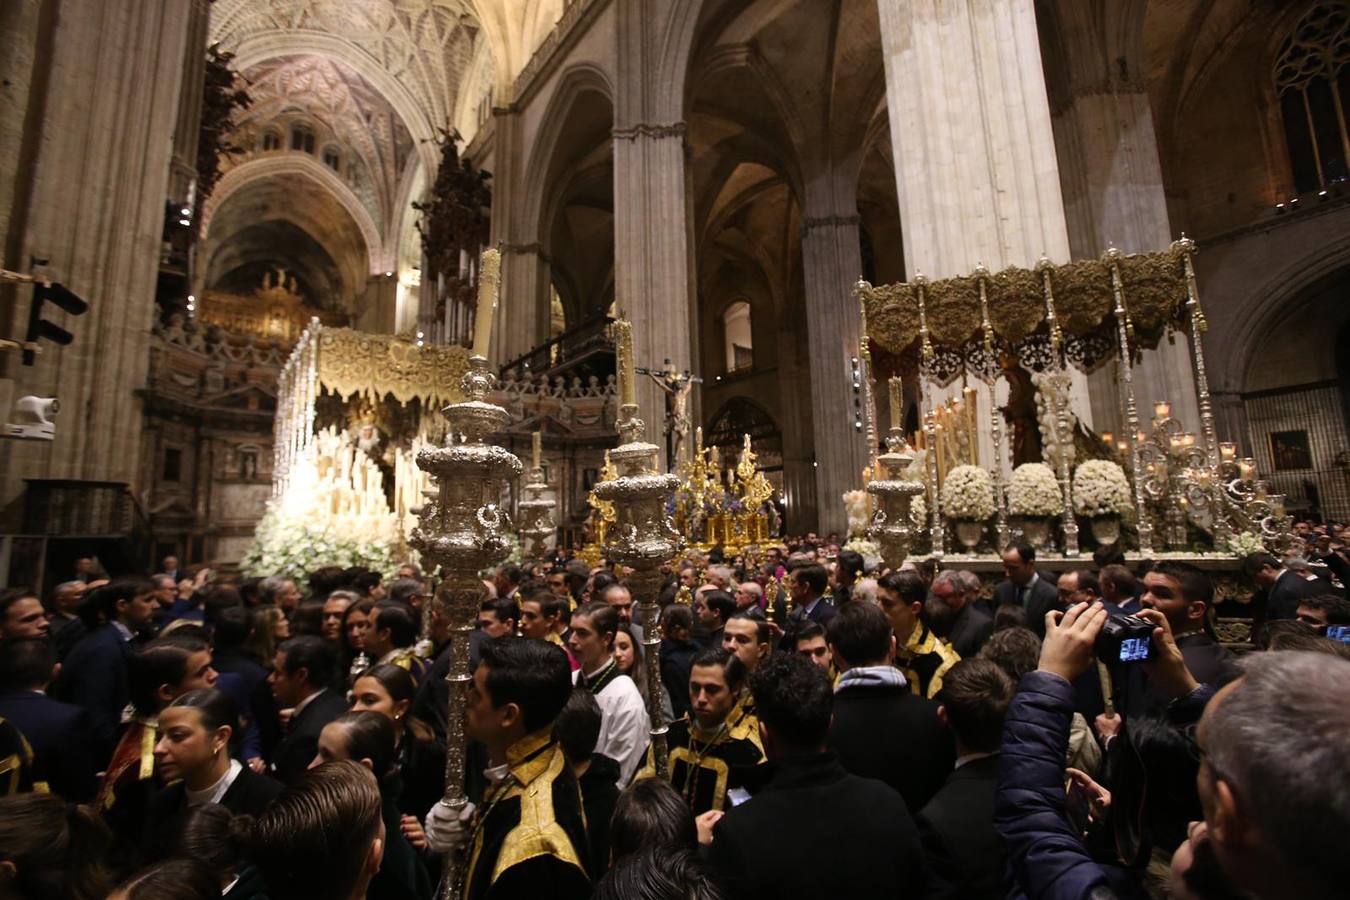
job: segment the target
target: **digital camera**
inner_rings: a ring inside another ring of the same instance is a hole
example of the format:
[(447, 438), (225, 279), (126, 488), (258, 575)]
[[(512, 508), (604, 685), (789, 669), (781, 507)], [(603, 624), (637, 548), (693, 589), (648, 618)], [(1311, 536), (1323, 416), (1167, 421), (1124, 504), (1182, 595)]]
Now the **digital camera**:
[(1138, 616), (1116, 613), (1109, 615), (1096, 640), (1095, 649), (1098, 659), (1107, 663), (1115, 662), (1126, 663), (1140, 662), (1152, 658), (1154, 624)]

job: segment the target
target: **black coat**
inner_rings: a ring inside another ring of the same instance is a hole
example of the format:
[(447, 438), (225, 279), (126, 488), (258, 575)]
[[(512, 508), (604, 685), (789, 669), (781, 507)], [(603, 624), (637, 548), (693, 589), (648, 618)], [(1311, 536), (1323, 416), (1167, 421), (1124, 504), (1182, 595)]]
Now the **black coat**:
[(900, 794), (909, 809), (918, 811), (937, 793), (954, 766), (955, 752), (953, 738), (937, 717), (938, 703), (912, 693), (909, 686), (847, 686), (835, 694), (834, 714), (827, 741), (846, 770), (856, 775), (884, 782)]
[(998, 759), (997, 755), (974, 760), (952, 772), (941, 789), (915, 818), (929, 867), (930, 880), (924, 898), (930, 900), (1001, 900), (1006, 894), (1004, 845), (993, 824), (995, 794), (997, 786)]
[(86, 711), (77, 706), (55, 700), (34, 690), (0, 694), (0, 718), (8, 720), (24, 735), (32, 749), (37, 775), (47, 781), (52, 791), (70, 803), (83, 803), (92, 799), (97, 788), (96, 772), (106, 760), (100, 759), (96, 762), (91, 752), (90, 719)]
[[(918, 897), (926, 874), (917, 830), (902, 798), (883, 783), (849, 774), (832, 752), (815, 755), (777, 761), (765, 785), (750, 800), (729, 810), (716, 826), (708, 860), (726, 880), (730, 897), (746, 900), (819, 900), (826, 897), (849, 898)], [(793, 863), (790, 853), (804, 854)]]
[(286, 784), (292, 784), (304, 773), (316, 755), (318, 737), (324, 727), (347, 711), (346, 699), (329, 690), (325, 690), (310, 701), (299, 713), (293, 716), (284, 736), (273, 752), (269, 772), (277, 779)]
[(130, 642), (123, 640), (121, 633), (113, 624), (105, 624), (86, 635), (71, 651), (63, 666), (54, 691), (55, 698), (83, 707), (90, 717), (92, 752), (96, 758), (107, 760), (117, 743), (122, 713), (128, 702), (127, 662), (130, 652)]
[[(1236, 658), (1232, 652), (1204, 633), (1194, 633), (1175, 639), (1187, 668), (1198, 683), (1218, 688), (1234, 679), (1238, 673)], [(1126, 672), (1127, 694), (1124, 705), (1127, 716), (1163, 716), (1173, 698), (1149, 681), (1142, 665), (1133, 665)]]
[(659, 648), (660, 672), (663, 683), (671, 698), (672, 710), (676, 719), (684, 717), (690, 710), (689, 681), (693, 660), (701, 651), (699, 645), (691, 641), (675, 641), (669, 638), (662, 641)]
[[(140, 856), (144, 864), (172, 856), (190, 810), (183, 782), (177, 781), (158, 791), (149, 802)], [(259, 816), (283, 789), (283, 785), (271, 777), (255, 773), (244, 765), (235, 780), (221, 797), (219, 804), (234, 815)]]
[(590, 855), (588, 862), (591, 879), (597, 881), (609, 868), (610, 848), (609, 828), (615, 806), (620, 793), (617, 783), (620, 777), (620, 766), (615, 760), (602, 754), (595, 753), (586, 772), (578, 778), (586, 824)]
[[(1299, 572), (1285, 571), (1267, 593), (1266, 616), (1267, 621), (1296, 618), (1298, 605), (1302, 599), (1330, 592), (1331, 588), (1329, 583), (1318, 580), (1307, 580)], [(1197, 674), (1197, 680), (1201, 680)]]
[(980, 649), (992, 634), (993, 626), (993, 619), (984, 609), (972, 603), (967, 603), (957, 613), (952, 625), (949, 641), (959, 656), (963, 659), (971, 658), (977, 655)]
[[(1038, 573), (1037, 580), (1032, 586), (1027, 602), (1024, 606), (1027, 626), (1043, 639), (1045, 635), (1045, 614), (1051, 610), (1059, 607), (1058, 590), (1055, 583), (1048, 580), (1049, 573)], [(1011, 581), (1005, 580), (996, 586), (993, 597), (996, 606), (1005, 604), (1023, 606), (1019, 598), (1021, 589)]]

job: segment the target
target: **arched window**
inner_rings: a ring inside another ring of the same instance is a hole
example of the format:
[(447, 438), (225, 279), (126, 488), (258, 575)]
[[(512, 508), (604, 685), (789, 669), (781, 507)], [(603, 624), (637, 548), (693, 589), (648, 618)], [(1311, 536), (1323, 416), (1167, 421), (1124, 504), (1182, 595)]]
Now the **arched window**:
[(1350, 157), (1350, 136), (1347, 132), (1347, 121), (1350, 117), (1350, 2), (1319, 3), (1300, 20), (1282, 46), (1277, 57), (1273, 77), (1280, 104), (1296, 190), (1301, 193), (1322, 188), (1331, 183), (1348, 179), (1347, 161)]
[(340, 154), (336, 148), (330, 146), (324, 148), (322, 157), (324, 164), (335, 172), (340, 172)]
[(269, 129), (263, 133), (261, 147), (264, 152), (279, 150), (282, 143), (281, 136), (276, 132)]
[(315, 137), (313, 132), (307, 128), (300, 126), (295, 126), (291, 132), (291, 150), (300, 151), (311, 154), (315, 153)]
[(750, 304), (744, 301), (737, 301), (728, 307), (722, 316), (725, 343), (726, 367), (728, 375), (752, 369), (754, 364)]

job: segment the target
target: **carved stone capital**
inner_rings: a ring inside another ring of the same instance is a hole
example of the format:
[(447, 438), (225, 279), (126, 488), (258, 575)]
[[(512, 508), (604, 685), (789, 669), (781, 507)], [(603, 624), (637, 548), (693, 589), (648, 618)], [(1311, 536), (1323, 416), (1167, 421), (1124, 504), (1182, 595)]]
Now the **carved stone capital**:
[(617, 128), (612, 131), (612, 137), (617, 140), (635, 140), (641, 137), (658, 139), (673, 138), (683, 139), (687, 132), (687, 126), (683, 121), (669, 124), (662, 124), (640, 123), (627, 128)]

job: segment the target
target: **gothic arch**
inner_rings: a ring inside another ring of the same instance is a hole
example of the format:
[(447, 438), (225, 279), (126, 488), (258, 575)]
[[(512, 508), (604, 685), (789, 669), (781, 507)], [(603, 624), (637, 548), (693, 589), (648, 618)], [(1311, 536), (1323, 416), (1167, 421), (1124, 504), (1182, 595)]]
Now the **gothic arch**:
[(230, 170), (221, 178), (204, 206), (200, 224), (200, 235), (204, 239), (208, 238), (210, 224), (215, 212), (234, 194), (251, 184), (260, 180), (284, 175), (298, 175), (316, 182), (336, 199), (350, 216), (364, 239), (371, 274), (379, 274), (392, 269), (395, 261), (381, 237), (379, 229), (365, 207), (336, 173), (308, 154), (286, 152), (278, 155), (256, 158)]

